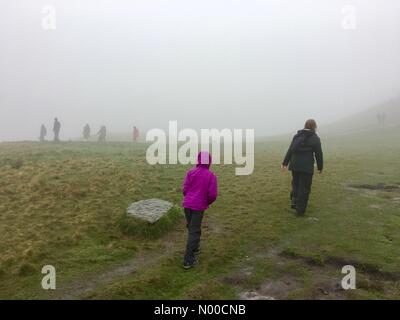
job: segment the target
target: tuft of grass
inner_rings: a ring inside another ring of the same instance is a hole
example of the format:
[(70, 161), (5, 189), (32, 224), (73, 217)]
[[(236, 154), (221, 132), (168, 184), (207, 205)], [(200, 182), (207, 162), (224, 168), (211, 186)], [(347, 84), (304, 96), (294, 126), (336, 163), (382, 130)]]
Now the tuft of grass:
[(21, 264), (18, 270), (18, 275), (22, 276), (26, 276), (31, 275), (37, 272), (37, 271), (36, 267), (33, 264), (25, 262)]
[(15, 159), (10, 161), (10, 165), (12, 169), (20, 169), (23, 165), (24, 163), (22, 159)]

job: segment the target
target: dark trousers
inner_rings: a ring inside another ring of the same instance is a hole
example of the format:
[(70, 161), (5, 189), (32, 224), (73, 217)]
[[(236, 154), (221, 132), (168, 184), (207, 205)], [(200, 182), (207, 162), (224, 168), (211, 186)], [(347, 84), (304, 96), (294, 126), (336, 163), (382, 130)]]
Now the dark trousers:
[(292, 171), (292, 188), (291, 195), (292, 205), (295, 205), (297, 213), (304, 216), (307, 207), (309, 196), (311, 192), (311, 187), (312, 183), (313, 175), (312, 173), (308, 173), (296, 171)]
[(194, 263), (195, 259), (195, 254), (194, 256), (195, 251), (199, 249), (200, 240), (201, 234), (201, 225), (203, 217), (204, 211), (196, 211), (188, 208), (184, 208), (185, 215), (186, 219), (188, 232), (188, 236), (185, 256), (183, 262)]

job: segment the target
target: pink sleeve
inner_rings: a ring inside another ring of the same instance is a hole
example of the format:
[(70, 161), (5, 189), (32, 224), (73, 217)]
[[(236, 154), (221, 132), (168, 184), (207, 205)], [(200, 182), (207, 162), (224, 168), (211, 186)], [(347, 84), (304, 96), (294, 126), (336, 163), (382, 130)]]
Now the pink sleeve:
[(215, 175), (212, 175), (210, 181), (208, 192), (208, 204), (212, 204), (216, 199), (218, 194), (217, 179)]

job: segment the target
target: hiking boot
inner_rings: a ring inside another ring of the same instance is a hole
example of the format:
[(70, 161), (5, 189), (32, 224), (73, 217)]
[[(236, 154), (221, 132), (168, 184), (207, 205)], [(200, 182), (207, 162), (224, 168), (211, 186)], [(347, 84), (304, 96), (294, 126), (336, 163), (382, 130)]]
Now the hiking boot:
[(296, 209), (297, 205), (297, 201), (296, 198), (295, 198), (291, 196), (290, 198), (291, 202), (291, 207), (292, 209)]
[(199, 247), (198, 249), (194, 251), (194, 255), (199, 255), (201, 253), (201, 249)]
[(187, 270), (192, 268), (197, 264), (197, 260), (195, 257), (192, 263), (191, 263), (187, 261), (186, 260), (183, 264), (183, 269)]
[(184, 262), (183, 264), (183, 268), (186, 270), (190, 269), (194, 267), (194, 263)]

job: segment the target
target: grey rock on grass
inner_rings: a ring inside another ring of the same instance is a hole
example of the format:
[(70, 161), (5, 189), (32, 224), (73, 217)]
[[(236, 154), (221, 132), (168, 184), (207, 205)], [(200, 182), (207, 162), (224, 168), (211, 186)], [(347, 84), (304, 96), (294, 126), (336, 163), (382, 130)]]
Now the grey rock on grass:
[(173, 204), (170, 202), (164, 200), (153, 198), (155, 199), (148, 199), (135, 202), (130, 205), (127, 209), (127, 214), (139, 219), (146, 221), (150, 223), (154, 223), (158, 221), (162, 217), (172, 208)]

